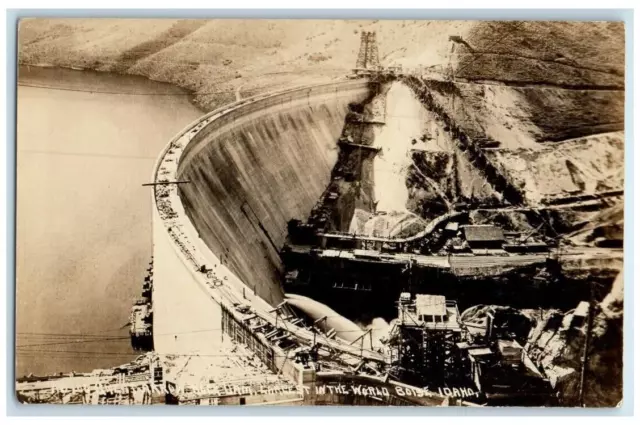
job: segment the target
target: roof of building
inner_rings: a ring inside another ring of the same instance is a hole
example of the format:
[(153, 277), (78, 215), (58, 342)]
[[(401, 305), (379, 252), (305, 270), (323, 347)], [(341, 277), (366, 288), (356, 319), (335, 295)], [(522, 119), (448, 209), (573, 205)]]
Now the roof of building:
[(423, 315), (446, 316), (446, 300), (445, 296), (438, 295), (434, 295), (416, 294), (416, 313), (419, 315)]
[(470, 349), (468, 350), (468, 354), (472, 356), (478, 356), (491, 355), (492, 353), (491, 349), (486, 347), (481, 347), (483, 348), (476, 348)]
[(459, 223), (457, 222), (452, 222), (454, 221), (447, 223), (446, 227), (445, 225), (445, 230), (453, 231), (457, 231), (459, 227)]
[(522, 347), (517, 341), (511, 340), (498, 340), (497, 344), (499, 349), (502, 353), (507, 352), (518, 352), (522, 351)]
[(466, 240), (474, 242), (479, 241), (504, 241), (504, 234), (502, 229), (496, 226), (492, 225), (464, 225), (466, 226), (461, 226)]
[(493, 249), (489, 248), (472, 248), (471, 251), (474, 255), (489, 255), (494, 256), (498, 255), (505, 256), (507, 255), (507, 253), (504, 249), (500, 248)]
[(581, 301), (577, 307), (574, 312), (574, 316), (578, 316), (585, 317), (588, 315), (589, 309), (589, 303), (586, 301)]

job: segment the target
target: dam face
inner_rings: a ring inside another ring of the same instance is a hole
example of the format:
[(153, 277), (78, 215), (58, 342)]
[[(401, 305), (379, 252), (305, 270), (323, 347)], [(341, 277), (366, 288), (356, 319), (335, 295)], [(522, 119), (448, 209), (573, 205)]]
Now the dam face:
[[(305, 219), (327, 186), (338, 152), (337, 141), (342, 131), (349, 104), (363, 102), (369, 94), (369, 85), (365, 80), (340, 82), (298, 89), (245, 100), (206, 116), (213, 118), (194, 123), (174, 140), (187, 142), (181, 155), (177, 159), (176, 180), (191, 182), (178, 186), (179, 206), (173, 205), (175, 213), (184, 224), (180, 232), (189, 233), (194, 246), (215, 266), (214, 273), (274, 306), (285, 298), (280, 285), (282, 266), (278, 252), (285, 240), (288, 221), (294, 218)], [(200, 352), (213, 350), (222, 341), (220, 308), (208, 293), (200, 273), (190, 265), (171, 235), (172, 227), (163, 221), (159, 208), (154, 208), (154, 255), (155, 273), (153, 295), (154, 344), (156, 351), (163, 353)], [(171, 147), (162, 154), (166, 164), (166, 156), (172, 152)]]

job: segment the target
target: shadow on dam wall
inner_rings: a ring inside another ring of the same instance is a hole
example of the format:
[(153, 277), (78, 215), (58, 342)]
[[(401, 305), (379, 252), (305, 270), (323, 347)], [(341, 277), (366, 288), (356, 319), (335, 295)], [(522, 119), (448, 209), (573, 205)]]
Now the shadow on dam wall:
[(178, 167), (178, 180), (190, 180), (190, 184), (179, 185), (179, 194), (186, 213), (204, 242), (215, 255), (250, 288), (271, 305), (276, 305), (284, 299), (281, 287), (282, 265), (279, 252), (285, 240), (288, 221), (293, 218), (305, 219), (329, 183), (330, 174), (338, 155), (337, 141), (342, 131), (349, 103), (363, 101), (370, 94), (367, 81), (347, 81), (291, 91), (252, 102), (214, 121), (196, 133), (185, 149)]

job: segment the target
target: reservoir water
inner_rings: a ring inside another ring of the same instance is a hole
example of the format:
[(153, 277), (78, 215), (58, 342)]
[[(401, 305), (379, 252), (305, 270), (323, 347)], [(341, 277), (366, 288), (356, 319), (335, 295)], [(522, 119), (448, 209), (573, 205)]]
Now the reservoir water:
[(152, 252), (150, 188), (141, 186), (150, 180), (154, 162), (162, 147), (180, 130), (203, 113), (190, 103), (188, 93), (176, 87), (142, 78), (82, 71), (20, 67), (17, 97), (17, 149), (16, 346), (16, 376), (90, 370), (124, 363), (137, 356), (130, 348), (127, 323), (132, 300), (140, 294), (142, 280)]

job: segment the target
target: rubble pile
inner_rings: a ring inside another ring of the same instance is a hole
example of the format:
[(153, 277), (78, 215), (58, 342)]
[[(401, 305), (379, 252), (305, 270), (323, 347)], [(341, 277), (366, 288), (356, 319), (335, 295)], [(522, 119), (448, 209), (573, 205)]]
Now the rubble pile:
[(587, 333), (589, 328), (588, 317), (589, 303), (581, 302), (576, 309), (563, 314), (557, 311), (549, 313), (532, 332), (525, 348), (532, 359), (545, 373), (554, 387), (561, 395), (561, 403), (567, 406), (585, 405), (589, 406), (614, 407), (622, 400), (622, 389), (620, 385), (622, 378), (622, 275), (617, 278), (611, 291), (602, 302), (594, 306), (591, 333)]

